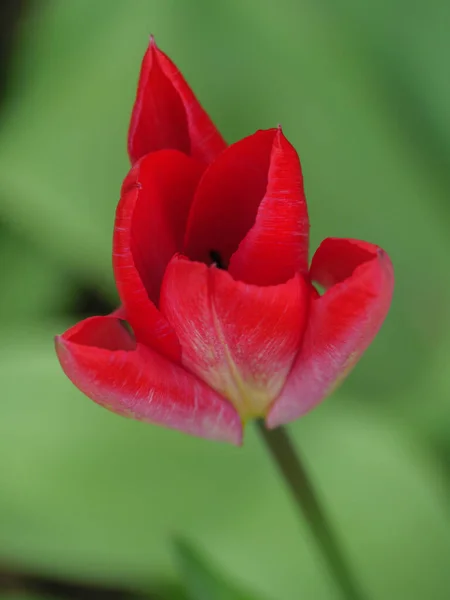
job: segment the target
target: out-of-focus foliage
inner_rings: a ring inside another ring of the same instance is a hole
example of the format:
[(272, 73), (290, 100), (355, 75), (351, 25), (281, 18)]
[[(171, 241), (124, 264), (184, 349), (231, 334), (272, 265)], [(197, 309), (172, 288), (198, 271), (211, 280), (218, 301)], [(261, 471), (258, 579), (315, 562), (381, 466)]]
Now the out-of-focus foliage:
[(11, 69), (8, 94), (0, 109), (0, 258), (2, 278), (0, 301), (0, 557), (25, 569), (145, 589), (180, 580), (171, 555), (171, 537), (179, 535), (206, 549), (223, 572), (263, 598), (332, 600), (338, 597), (306, 528), (299, 523), (289, 498), (250, 425), (243, 449), (229, 448), (120, 418), (88, 402), (62, 375), (53, 352), (52, 337), (80, 318), (80, 290), (105, 308), (116, 299), (110, 264), (112, 222), (121, 182), (127, 170), (126, 135), (140, 61), (150, 33), (176, 61), (229, 142), (259, 129), (280, 123), (301, 156), (310, 210), (313, 246), (326, 236), (353, 236), (381, 244), (392, 256), (398, 280), (392, 310), (377, 340), (339, 392), (319, 408), (291, 427), (362, 583), (374, 600), (447, 600), (450, 594), (450, 473), (450, 332), (449, 221), (450, 91), (448, 73), (450, 4), (441, 0), (412, 7), (406, 0), (376, 2), (293, 0), (246, 2), (111, 0), (45, 1), (35, 3), (24, 18)]
[(8, 593), (2, 594), (0, 591), (0, 600), (49, 600), (49, 598), (48, 597), (33, 595), (18, 593)]
[(217, 570), (214, 566), (210, 565), (200, 553), (188, 543), (184, 540), (176, 540), (175, 545), (177, 563), (186, 588), (189, 600), (256, 600), (255, 596), (247, 592), (240, 590), (233, 584), (226, 580)]

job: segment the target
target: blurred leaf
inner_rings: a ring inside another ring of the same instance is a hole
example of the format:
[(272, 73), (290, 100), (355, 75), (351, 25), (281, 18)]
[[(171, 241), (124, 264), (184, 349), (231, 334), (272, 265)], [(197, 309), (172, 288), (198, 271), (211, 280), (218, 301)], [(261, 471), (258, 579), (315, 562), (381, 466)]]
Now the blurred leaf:
[[(52, 335), (65, 328), (65, 323), (3, 331), (0, 352), (0, 380), (3, 386), (0, 416), (0, 554), (25, 567), (46, 572), (144, 586), (150, 581), (174, 577), (168, 539), (175, 535), (185, 537), (204, 547), (227, 574), (258, 594), (285, 600), (339, 598), (303, 523), (298, 518), (290, 498), (250, 425), (247, 430), (245, 445), (240, 449), (196, 439), (171, 431), (120, 418), (100, 408), (81, 395), (60, 372), (53, 350)], [(449, 506), (434, 464), (387, 422), (371, 414), (345, 410), (341, 396), (337, 395), (290, 428), (304, 451), (312, 473), (360, 579), (374, 600), (418, 599), (447, 600), (450, 581), (447, 560), (450, 550)]]
[(177, 564), (188, 593), (189, 600), (255, 600), (256, 597), (247, 593), (240, 591), (220, 574), (209, 563), (193, 546), (184, 540), (179, 539), (174, 542), (176, 553)]
[[(423, 168), (424, 164), (448, 186), (449, 182), (450, 121), (448, 107), (450, 100), (450, 79), (442, 76), (446, 71), (450, 45), (447, 24), (450, 17), (450, 5), (443, 0), (432, 0), (428, 3), (418, 3), (413, 8), (407, 0), (371, 2), (369, 8), (354, 0), (340, 0), (326, 3), (326, 10), (342, 23), (346, 23), (348, 36), (353, 38), (355, 51), (366, 54), (373, 61), (374, 75), (382, 86), (386, 102), (396, 122), (397, 131), (408, 143), (408, 151)], [(446, 202), (440, 206), (449, 218), (448, 206)]]
[[(18, 592), (16, 593), (12, 592), (8, 592), (2, 593), (0, 590), (0, 600), (50, 600), (50, 596), (45, 596), (39, 595), (29, 594)], [(53, 600), (55, 600), (55, 596), (52, 596)]]
[[(449, 460), (450, 458), (450, 373), (448, 367), (450, 360), (450, 336), (437, 349), (437, 359), (416, 387), (400, 399), (404, 405), (410, 404), (410, 418), (417, 431), (425, 435), (435, 448), (445, 452)], [(450, 468), (450, 459), (448, 464)]]
[(8, 320), (15, 319), (21, 320), (39, 317), (49, 317), (61, 311), (67, 301), (68, 291), (68, 277), (62, 272), (58, 264), (26, 240), (4, 229), (0, 229), (0, 261), (3, 265), (2, 274), (2, 282), (0, 298), (0, 315)]

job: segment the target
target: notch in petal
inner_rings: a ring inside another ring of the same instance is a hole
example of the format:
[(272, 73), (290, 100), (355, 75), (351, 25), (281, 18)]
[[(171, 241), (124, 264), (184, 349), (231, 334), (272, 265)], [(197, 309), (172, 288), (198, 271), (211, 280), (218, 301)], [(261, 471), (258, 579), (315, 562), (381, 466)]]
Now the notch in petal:
[(260, 287), (235, 281), (228, 272), (180, 257), (174, 257), (167, 268), (161, 292), (161, 309), (175, 329), (182, 347), (183, 365), (229, 399), (235, 406), (244, 422), (251, 417), (264, 416), (269, 405), (281, 390), (298, 350), (303, 332), (309, 300), (309, 288), (299, 273), (283, 285)]
[(271, 153), (266, 191), (257, 211), (255, 223), (242, 241), (230, 260), (229, 271), (235, 279), (258, 285), (275, 285), (284, 282), (293, 277), (296, 271), (306, 275), (308, 271), (309, 223), (306, 200), (303, 187), (303, 178), (299, 159), (296, 151), (279, 128), (273, 142)]
[(132, 113), (128, 138), (128, 149), (131, 162), (135, 162), (148, 153), (167, 148), (176, 149), (197, 159), (206, 164), (212, 162), (227, 145), (174, 63), (156, 45), (152, 37), (141, 67), (136, 98)]
[(117, 208), (113, 242), (113, 262), (116, 284), (128, 318), (138, 340), (151, 346), (177, 362), (180, 357), (180, 347), (175, 334), (166, 320), (157, 309), (161, 282), (167, 264), (173, 255), (181, 248), (187, 216), (196, 186), (203, 170), (199, 162), (175, 150), (164, 150), (144, 156), (131, 170), (124, 182), (121, 198)]
[(79, 323), (55, 339), (57, 354), (63, 370), (76, 387), (97, 403), (120, 415), (139, 420), (176, 429), (200, 437), (237, 444), (241, 444), (242, 428), (238, 415), (231, 405), (205, 384), (179, 366), (172, 363), (153, 350), (137, 344), (117, 318), (109, 317), (93, 317)]
[(326, 288), (326, 292), (312, 300), (307, 326), (302, 345), (282, 392), (267, 416), (267, 426), (272, 428), (298, 418), (311, 409), (334, 390), (347, 375), (373, 340), (388, 313), (393, 293), (394, 277), (392, 264), (387, 254), (378, 246), (357, 240), (328, 238), (322, 242), (313, 259), (311, 267), (311, 279)]

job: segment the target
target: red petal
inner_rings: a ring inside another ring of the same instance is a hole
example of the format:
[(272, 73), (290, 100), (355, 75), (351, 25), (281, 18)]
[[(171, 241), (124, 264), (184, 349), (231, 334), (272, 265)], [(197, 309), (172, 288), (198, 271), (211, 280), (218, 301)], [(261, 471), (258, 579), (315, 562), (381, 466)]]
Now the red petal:
[(93, 317), (77, 324), (56, 339), (56, 349), (62, 368), (71, 381), (84, 393), (97, 403), (120, 415), (180, 430), (197, 436), (240, 444), (242, 435), (242, 428), (238, 415), (232, 406), (209, 387), (179, 366), (172, 363), (153, 350), (137, 344), (118, 319), (111, 317)]
[(125, 180), (120, 201), (116, 213), (113, 248), (113, 263), (117, 287), (129, 321), (139, 341), (151, 346), (174, 360), (178, 360), (180, 355), (179, 345), (175, 334), (165, 319), (156, 308), (159, 300), (159, 291), (165, 268), (170, 259), (181, 247), (185, 224), (193, 195), (203, 168), (198, 162), (175, 150), (163, 150), (143, 157), (132, 169)]
[(110, 312), (110, 316), (115, 317), (119, 319), (126, 320), (127, 318), (125, 308), (121, 305), (111, 313)]
[(251, 416), (263, 416), (267, 408), (280, 391), (297, 352), (303, 331), (309, 294), (306, 283), (298, 274), (286, 283), (276, 286), (259, 287), (235, 281), (227, 272), (179, 257), (174, 257), (167, 268), (161, 292), (161, 309), (175, 329), (182, 347), (182, 361), (185, 366), (233, 402), (244, 421)]
[(307, 275), (308, 269), (309, 223), (300, 162), (296, 151), (279, 128), (273, 143), (270, 160), (267, 188), (263, 199), (258, 209), (255, 223), (240, 244), (238, 249), (233, 255), (228, 269), (235, 279), (259, 285), (275, 285), (284, 282), (293, 277), (297, 271)]
[(195, 195), (188, 221), (185, 240), (184, 253), (192, 259), (209, 264), (211, 260), (211, 251), (216, 252), (226, 266), (242, 240), (254, 224), (259, 205), (266, 191), (272, 146), (277, 133), (276, 128), (258, 132), (228, 147), (209, 168), (205, 171)]
[(227, 145), (175, 65), (156, 45), (152, 39), (142, 63), (137, 93), (130, 124), (128, 146), (130, 158), (133, 163), (149, 152), (167, 148), (177, 149), (205, 163), (211, 162)]
[(392, 264), (386, 253), (375, 245), (355, 240), (330, 238), (322, 242), (313, 259), (311, 269), (311, 278), (328, 289), (323, 296), (318, 296), (312, 301), (306, 330), (301, 349), (283, 390), (268, 415), (267, 425), (272, 428), (297, 418), (307, 412), (328, 395), (345, 377), (371, 343), (386, 317), (392, 298), (394, 279)]

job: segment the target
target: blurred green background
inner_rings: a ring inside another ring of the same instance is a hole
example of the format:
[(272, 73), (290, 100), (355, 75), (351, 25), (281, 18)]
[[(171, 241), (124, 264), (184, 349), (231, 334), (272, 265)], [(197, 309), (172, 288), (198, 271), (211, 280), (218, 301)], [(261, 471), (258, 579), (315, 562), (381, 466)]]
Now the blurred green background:
[[(140, 62), (150, 34), (177, 63), (228, 141), (280, 123), (302, 159), (310, 210), (313, 249), (326, 236), (358, 237), (381, 245), (390, 253), (397, 273), (393, 308), (378, 338), (339, 392), (291, 428), (358, 576), (370, 600), (447, 600), (450, 596), (450, 276), (450, 79), (448, 75), (450, 4), (444, 0), (413, 3), (402, 0), (230, 0), (226, 2), (159, 0), (37, 0), (23, 4), (20, 20), (3, 11), (2, 40), (13, 39), (0, 106), (0, 599), (126, 598), (119, 590), (142, 592), (148, 598), (206, 600), (338, 600), (339, 595), (255, 432), (249, 426), (244, 447), (236, 449), (120, 418), (92, 404), (64, 378), (53, 351), (53, 336), (85, 316), (109, 311), (116, 302), (111, 266), (111, 232), (121, 181), (127, 170), (126, 135)], [(100, 597), (97, 585), (111, 590)]]

